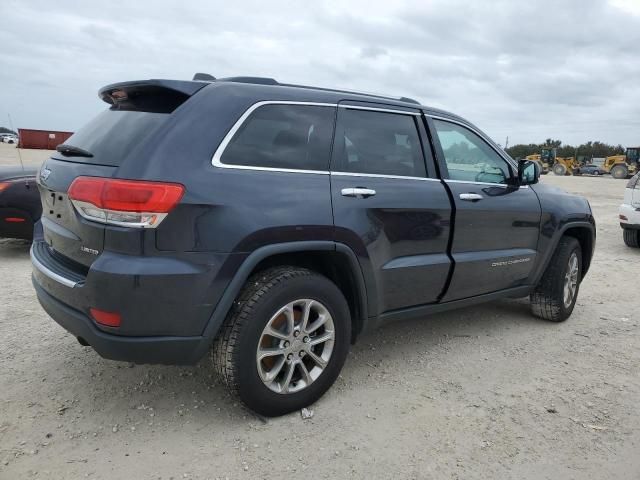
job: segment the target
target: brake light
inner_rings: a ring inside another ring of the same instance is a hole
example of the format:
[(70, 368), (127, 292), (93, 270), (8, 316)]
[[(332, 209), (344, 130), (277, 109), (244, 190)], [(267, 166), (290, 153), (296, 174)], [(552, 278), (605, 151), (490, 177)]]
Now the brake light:
[(105, 311), (93, 308), (90, 308), (90, 313), (93, 318), (98, 324), (111, 327), (119, 327), (121, 323), (121, 315), (118, 313)]
[(110, 224), (141, 228), (155, 228), (178, 203), (184, 194), (184, 186), (176, 183), (114, 179), (97, 177), (77, 177), (70, 186), (68, 195), (77, 211), (84, 217), (90, 220)]
[(26, 219), (25, 218), (17, 217), (6, 217), (4, 220), (9, 223), (22, 223), (26, 221)]
[(7, 189), (11, 186), (11, 183), (9, 182), (0, 182), (0, 193)]

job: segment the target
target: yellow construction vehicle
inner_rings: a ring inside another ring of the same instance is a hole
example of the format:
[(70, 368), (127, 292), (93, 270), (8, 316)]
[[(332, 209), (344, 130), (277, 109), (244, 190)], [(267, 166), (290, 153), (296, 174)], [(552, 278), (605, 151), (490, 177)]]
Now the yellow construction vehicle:
[(576, 169), (580, 168), (580, 163), (573, 157), (556, 157), (555, 162), (552, 168), (554, 174), (562, 176), (565, 175), (572, 175)]
[(531, 161), (537, 162), (540, 168), (541, 174), (547, 174), (554, 162), (556, 154), (555, 155), (556, 150), (551, 148), (542, 148), (540, 154), (534, 154), (526, 156), (525, 159)]
[(602, 168), (612, 175), (613, 178), (622, 179), (628, 178), (636, 173), (640, 168), (640, 147), (631, 147), (626, 149), (626, 153), (622, 155), (617, 155), (606, 157)]
[(525, 159), (536, 161), (540, 164), (541, 170), (546, 174), (550, 169), (557, 175), (572, 175), (575, 169), (579, 168), (580, 164), (574, 157), (558, 157), (556, 148), (545, 147), (541, 149), (541, 153), (528, 156)]

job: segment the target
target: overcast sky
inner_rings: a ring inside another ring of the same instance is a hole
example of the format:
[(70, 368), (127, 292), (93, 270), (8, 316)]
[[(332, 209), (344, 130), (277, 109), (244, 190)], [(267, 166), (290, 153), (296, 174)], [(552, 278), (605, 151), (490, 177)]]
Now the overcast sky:
[(448, 109), (471, 120), (503, 146), (507, 135), (511, 143), (539, 143), (552, 136), (570, 144), (598, 140), (630, 146), (640, 144), (640, 0), (458, 0), (301, 2), (257, 1), (190, 1), (130, 0), (126, 2), (3, 0), (0, 15), (0, 125), (8, 125), (7, 113), (11, 114), (15, 128), (77, 130), (106, 105), (97, 98), (97, 89), (112, 82), (148, 78), (190, 79), (195, 72), (208, 72), (217, 77), (240, 75), (268, 76), (287, 82), (353, 89), (413, 97), (427, 105)]

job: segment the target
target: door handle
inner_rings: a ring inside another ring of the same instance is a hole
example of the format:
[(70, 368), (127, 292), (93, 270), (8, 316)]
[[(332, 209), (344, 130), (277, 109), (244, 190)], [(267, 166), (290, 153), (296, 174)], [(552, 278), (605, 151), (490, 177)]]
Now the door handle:
[(475, 202), (483, 199), (484, 198), (482, 195), (475, 193), (461, 193), (459, 196), (460, 199), (466, 201), (470, 201)]
[(340, 191), (342, 196), (350, 197), (363, 198), (367, 198), (376, 194), (376, 191), (372, 189), (360, 187), (353, 187), (351, 188), (344, 188)]

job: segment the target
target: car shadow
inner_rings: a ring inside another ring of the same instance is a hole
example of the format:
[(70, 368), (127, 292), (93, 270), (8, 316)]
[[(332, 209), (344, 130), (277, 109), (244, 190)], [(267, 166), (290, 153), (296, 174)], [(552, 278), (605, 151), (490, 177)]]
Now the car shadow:
[(12, 239), (0, 238), (0, 260), (3, 259), (15, 258), (16, 256), (20, 256), (29, 255), (29, 251), (31, 246), (31, 241), (18, 239)]
[[(63, 372), (54, 384), (66, 383), (70, 391), (88, 391), (81, 401), (90, 403), (84, 407), (96, 411), (121, 412), (128, 419), (120, 422), (137, 425), (141, 422), (192, 423), (200, 428), (222, 428), (235, 425), (259, 425), (270, 421), (246, 409), (239, 400), (230, 394), (214, 373), (208, 354), (195, 366), (134, 365), (102, 359), (89, 347), (83, 348), (68, 337), (60, 354), (48, 360), (60, 362), (57, 372)], [(339, 381), (348, 382), (356, 378), (365, 365), (399, 362), (447, 343), (453, 348), (460, 341), (486, 342), (488, 337), (501, 337), (508, 329), (530, 329), (532, 323), (544, 328), (550, 324), (531, 317), (527, 300), (505, 300), (433, 315), (420, 319), (396, 322), (363, 335), (352, 349)], [(297, 421), (295, 412), (278, 421)]]

